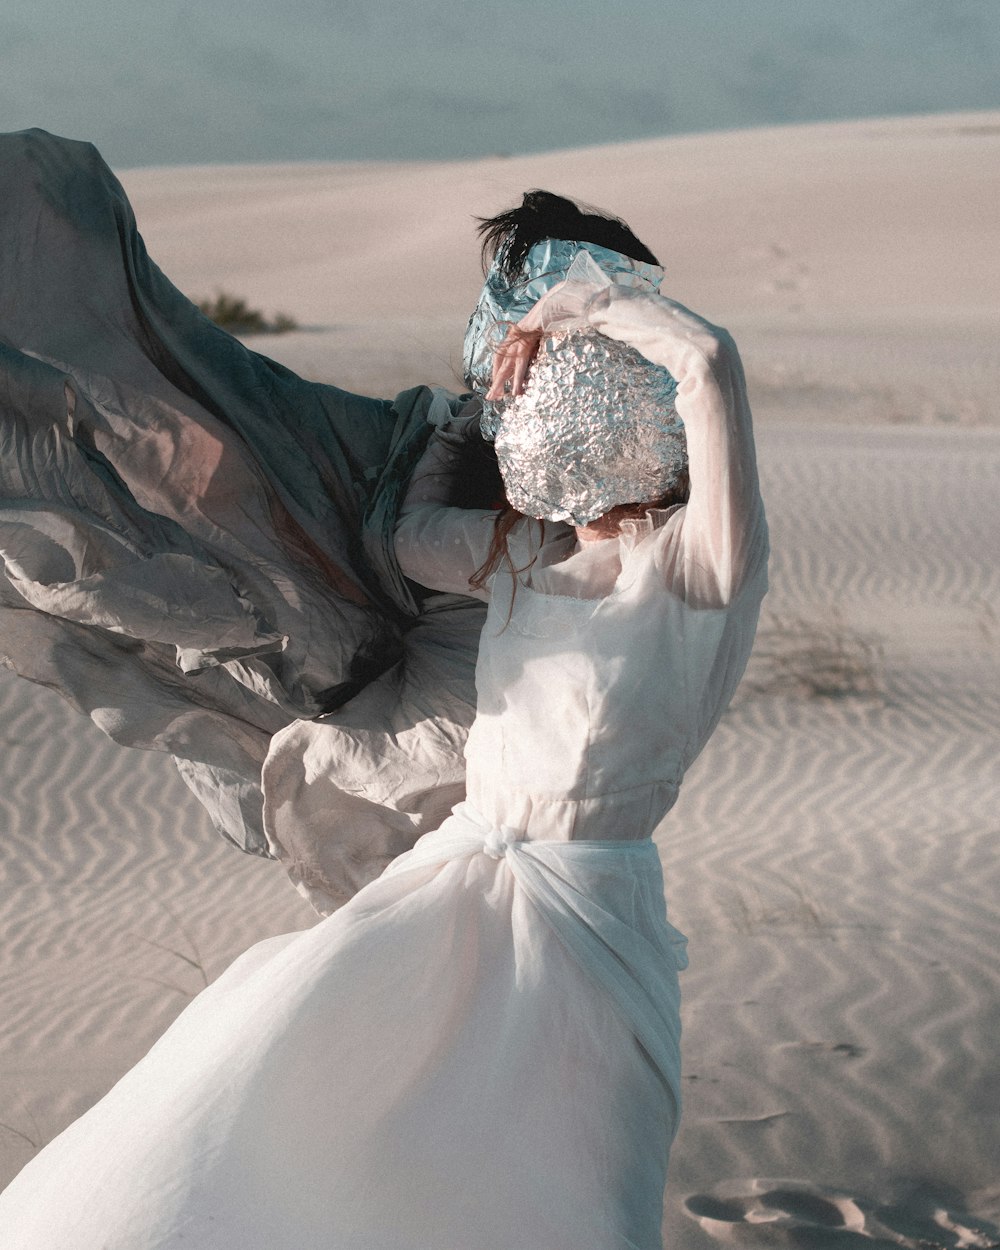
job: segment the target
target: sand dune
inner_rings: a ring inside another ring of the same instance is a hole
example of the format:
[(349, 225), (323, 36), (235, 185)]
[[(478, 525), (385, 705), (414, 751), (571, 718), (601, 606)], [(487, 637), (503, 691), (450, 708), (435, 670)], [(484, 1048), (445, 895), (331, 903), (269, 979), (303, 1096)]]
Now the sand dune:
[[(154, 257), (192, 295), (223, 287), (317, 327), (257, 344), (306, 372), (384, 395), (418, 379), (448, 383), (478, 280), (468, 214), (493, 211), (525, 185), (550, 185), (626, 213), (665, 261), (673, 294), (734, 330), (747, 358), (773, 542), (772, 587), (751, 672), (660, 834), (673, 920), (691, 936), (691, 967), (685, 978), (685, 1119), (674, 1152), (665, 1212), (665, 1245), (694, 1249), (722, 1243), (832, 1249), (858, 1238), (906, 1246), (988, 1247), (1000, 1241), (998, 1029), (1000, 645), (998, 349), (995, 320), (1000, 284), (995, 212), (1000, 186), (1000, 113), (694, 136), (583, 152), (439, 165), (245, 167), (132, 172), (125, 179)], [(137, 1058), (202, 983), (255, 938), (310, 923), (311, 915), (274, 866), (241, 856), (218, 839), (166, 759), (119, 750), (50, 694), (0, 674), (0, 873), (0, 1180), (6, 1178)]]
[(1000, 112), (812, 125), (678, 137), (560, 153), (451, 163), (304, 165), (132, 171), (124, 178), (153, 254), (183, 290), (200, 297), (220, 287), (296, 317), (306, 330), (259, 343), (259, 348), (304, 373), (365, 393), (390, 395), (420, 379), (453, 387), (460, 373), (462, 332), (480, 285), (471, 217), (507, 207), (527, 187), (542, 185), (624, 214), (666, 266), (670, 293), (738, 334), (761, 417), (866, 422), (996, 424), (995, 394), (1000, 365), (996, 318), (1000, 300), (1000, 253), (996, 246)]

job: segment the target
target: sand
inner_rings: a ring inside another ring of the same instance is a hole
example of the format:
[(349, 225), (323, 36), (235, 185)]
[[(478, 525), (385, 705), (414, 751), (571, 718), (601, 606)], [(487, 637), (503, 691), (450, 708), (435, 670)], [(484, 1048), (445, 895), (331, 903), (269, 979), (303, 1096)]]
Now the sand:
[[(1000, 113), (857, 122), (685, 137), (559, 154), (450, 164), (249, 166), (134, 171), (123, 175), (152, 254), (182, 288), (197, 298), (221, 288), (297, 318), (305, 328), (253, 344), (307, 374), (380, 395), (420, 380), (454, 385), (461, 335), (479, 284), (469, 214), (494, 212), (532, 184), (569, 192), (627, 215), (667, 267), (669, 292), (734, 331), (747, 361), (773, 545), (772, 586), (750, 672), (660, 836), (673, 919), (691, 938), (691, 968), (685, 976), (685, 1113), (665, 1204), (664, 1245), (705, 1250), (719, 1242), (839, 1248), (860, 1238), (908, 1246), (986, 1247), (1000, 1242), (1000, 959), (999, 767), (1000, 717), (1000, 422), (998, 418)], [(276, 866), (239, 855), (217, 837), (165, 758), (118, 749), (51, 693), (0, 674), (0, 873), (0, 1183), (142, 1054), (199, 987), (251, 941), (313, 920)]]

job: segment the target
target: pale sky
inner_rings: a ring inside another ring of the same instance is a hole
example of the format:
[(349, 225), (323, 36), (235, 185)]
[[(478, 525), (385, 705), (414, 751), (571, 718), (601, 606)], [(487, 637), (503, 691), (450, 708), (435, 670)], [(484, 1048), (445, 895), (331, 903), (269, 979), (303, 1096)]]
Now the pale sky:
[(157, 0), (5, 0), (0, 16), (0, 130), (37, 126), (95, 142), (113, 165), (373, 158), (443, 158), (535, 151), (692, 131), (850, 117), (1000, 107), (1000, 0), (622, 0), (622, 8), (596, 0), (366, 0)]

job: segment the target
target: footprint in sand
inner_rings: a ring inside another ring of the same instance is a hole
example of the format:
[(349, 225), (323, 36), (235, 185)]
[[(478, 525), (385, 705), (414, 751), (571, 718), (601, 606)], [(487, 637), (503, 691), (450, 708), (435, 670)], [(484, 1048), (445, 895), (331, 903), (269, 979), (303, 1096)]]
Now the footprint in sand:
[(754, 1244), (781, 1245), (809, 1250), (845, 1250), (845, 1244), (859, 1238), (886, 1247), (902, 1247), (908, 1250), (996, 1250), (1000, 1245), (1000, 1228), (964, 1214), (961, 1196), (950, 1190), (945, 1193), (923, 1184), (909, 1187), (901, 1199), (888, 1206), (805, 1181), (751, 1178), (722, 1182), (707, 1193), (690, 1195), (684, 1202), (685, 1212), (716, 1240), (747, 1246)]
[(786, 247), (776, 242), (772, 242), (767, 245), (751, 247), (746, 253), (759, 271), (758, 289), (761, 294), (784, 303), (788, 312), (798, 312), (802, 310), (802, 302), (810, 284), (810, 269), (807, 263), (797, 257)]

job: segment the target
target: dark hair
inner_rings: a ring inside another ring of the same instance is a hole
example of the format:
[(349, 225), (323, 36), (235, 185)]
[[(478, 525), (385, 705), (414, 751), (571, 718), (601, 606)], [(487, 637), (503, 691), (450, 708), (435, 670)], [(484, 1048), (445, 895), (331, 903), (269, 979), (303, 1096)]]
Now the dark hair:
[(527, 517), (508, 503), (504, 503), (496, 515), (491, 543), (485, 560), (469, 579), (470, 588), (483, 589), (491, 576), (495, 572), (505, 563), (513, 576), (525, 572), (534, 562), (533, 558), (527, 566), (516, 568), (510, 553), (509, 538), (511, 532), (517, 524), (523, 521), (533, 522), (539, 526), (540, 532), (544, 536), (544, 524), (535, 518)]
[(530, 249), (539, 241), (549, 238), (590, 243), (619, 252), (637, 261), (658, 265), (658, 260), (622, 220), (589, 206), (580, 206), (569, 199), (544, 190), (534, 189), (525, 193), (519, 206), (488, 218), (478, 218), (478, 232), (482, 238), (482, 257), (484, 273), (498, 256), (500, 271), (509, 282), (515, 281)]

